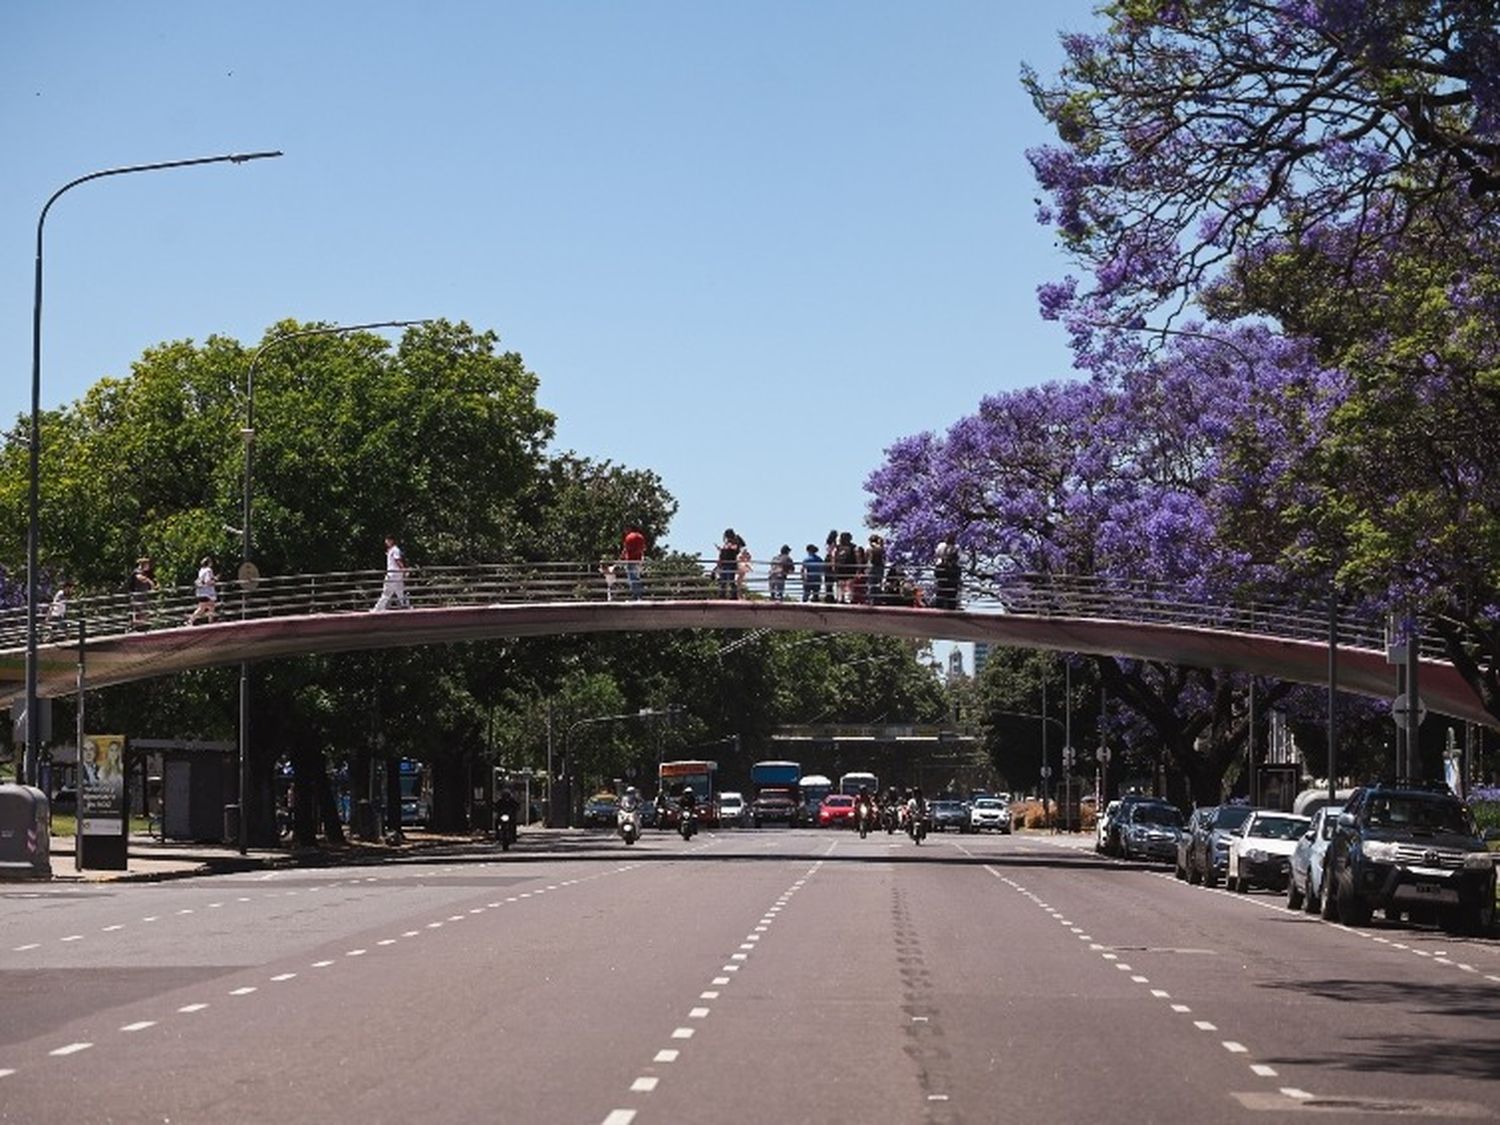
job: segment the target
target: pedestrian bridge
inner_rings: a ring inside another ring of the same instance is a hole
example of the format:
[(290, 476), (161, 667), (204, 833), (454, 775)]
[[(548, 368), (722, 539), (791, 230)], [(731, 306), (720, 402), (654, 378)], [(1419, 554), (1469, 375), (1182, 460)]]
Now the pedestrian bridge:
[[(801, 582), (793, 576), (777, 598), (763, 566), (738, 591), (715, 582), (712, 561), (681, 558), (647, 563), (641, 599), (632, 601), (622, 568), (612, 582), (597, 569), (573, 563), (531, 563), (419, 568), (407, 572), (405, 607), (374, 612), (385, 576), (381, 571), (282, 576), (224, 588), (214, 621), (188, 627), (195, 603), (192, 587), (159, 590), (133, 607), (127, 593), (76, 598), (62, 622), (38, 621), (38, 694), (48, 698), (75, 693), (81, 656), (88, 688), (108, 686), (206, 667), (309, 653), (329, 653), (543, 635), (694, 629), (766, 630), (858, 633), (971, 642), (1227, 669), (1313, 685), (1327, 683), (1329, 625), (1326, 605), (1212, 604), (1194, 600), (1168, 585), (1073, 576), (1013, 574), (987, 586), (962, 588), (956, 611), (918, 605), (803, 602)], [(1396, 669), (1386, 661), (1383, 623), (1345, 614), (1337, 620), (1339, 690), (1391, 699), (1396, 693)], [(1500, 727), (1450, 664), (1431, 651), (1424, 655), (1418, 681), (1424, 702), (1433, 712)], [(0, 703), (16, 704), (24, 693), (26, 610), (0, 612)]]

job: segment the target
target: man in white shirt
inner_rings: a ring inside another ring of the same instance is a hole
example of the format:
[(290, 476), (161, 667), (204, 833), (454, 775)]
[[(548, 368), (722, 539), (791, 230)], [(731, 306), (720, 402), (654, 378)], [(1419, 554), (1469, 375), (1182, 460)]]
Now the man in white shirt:
[(387, 535), (385, 539), (386, 553), (386, 573), (381, 595), (371, 611), (383, 611), (393, 607), (404, 608), (409, 605), (404, 586), (404, 572), (407, 566), (400, 548), (392, 536)]

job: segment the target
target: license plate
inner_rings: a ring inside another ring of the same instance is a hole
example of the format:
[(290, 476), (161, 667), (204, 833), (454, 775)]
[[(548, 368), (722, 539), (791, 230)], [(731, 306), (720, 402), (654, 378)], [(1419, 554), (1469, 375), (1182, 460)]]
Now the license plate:
[(1422, 896), (1440, 895), (1444, 889), (1441, 884), (1433, 883), (1415, 883), (1414, 890), (1417, 895)]

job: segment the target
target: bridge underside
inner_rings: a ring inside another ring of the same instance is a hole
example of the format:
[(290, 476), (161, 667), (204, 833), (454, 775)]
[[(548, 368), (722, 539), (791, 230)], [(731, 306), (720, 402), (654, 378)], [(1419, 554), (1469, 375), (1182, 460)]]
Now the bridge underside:
[[(789, 602), (695, 601), (524, 604), (401, 610), (377, 613), (341, 613), (231, 621), (103, 638), (87, 644), (86, 679), (90, 689), (168, 675), (191, 669), (311, 653), (331, 653), (544, 635), (720, 629), (863, 633), (912, 638), (988, 642), (993, 645), (1127, 658), (1237, 671), (1312, 685), (1326, 685), (1328, 670), (1327, 644), (1186, 626), (1053, 616)], [(1451, 665), (1424, 659), (1419, 678), (1422, 700), (1435, 712), (1500, 728)], [(1396, 694), (1396, 670), (1381, 651), (1340, 647), (1338, 662), (1339, 690), (1390, 699)], [(40, 696), (66, 696), (76, 691), (77, 645), (42, 645), (37, 666)], [(24, 651), (0, 653), (0, 690), (12, 706), (24, 693)]]

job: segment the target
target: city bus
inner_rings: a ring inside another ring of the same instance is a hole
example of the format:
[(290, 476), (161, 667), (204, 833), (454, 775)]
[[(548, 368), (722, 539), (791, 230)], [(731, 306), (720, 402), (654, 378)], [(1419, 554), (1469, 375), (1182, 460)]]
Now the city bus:
[(857, 796), (863, 786), (872, 796), (879, 793), (877, 776), (869, 772), (849, 772), (841, 775), (839, 781), (838, 792), (846, 795)]
[[(680, 760), (658, 763), (658, 792), (666, 795), (669, 810), (675, 810), (677, 798), (683, 787), (691, 788), (695, 794), (700, 823), (713, 827), (718, 817), (714, 800), (717, 762), (704, 760)], [(669, 813), (669, 824), (658, 824), (663, 828), (676, 826), (675, 813)]]

